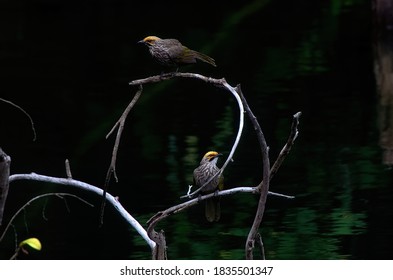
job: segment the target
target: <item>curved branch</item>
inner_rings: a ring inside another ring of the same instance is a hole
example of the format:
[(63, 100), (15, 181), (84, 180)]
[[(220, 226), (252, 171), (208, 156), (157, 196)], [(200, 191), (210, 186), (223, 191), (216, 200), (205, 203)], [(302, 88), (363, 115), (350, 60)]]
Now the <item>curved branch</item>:
[(268, 147), (262, 130), (255, 116), (251, 110), (239, 87), (239, 92), (241, 97), (247, 113), (253, 125), (256, 132), (258, 141), (260, 145), (262, 155), (263, 167), (262, 174), (263, 172), (263, 177), (262, 181), (258, 186), (261, 192), (259, 200), (258, 205), (257, 211), (254, 219), (253, 224), (249, 232), (245, 246), (245, 253), (246, 259), (253, 259), (253, 250), (259, 227), (262, 221), (265, 209), (266, 201), (269, 189), (270, 179), (270, 163), (268, 153), (269, 148)]
[(36, 132), (33, 120), (32, 118), (23, 108), (16, 104), (8, 100), (1, 98), (0, 99), (0, 100), (13, 106), (18, 109), (24, 114), (27, 116), (30, 122), (33, 133), (33, 141), (35, 141), (37, 137), (36, 134)]
[(229, 155), (223, 165), (218, 172), (214, 175), (203, 185), (192, 193), (181, 197), (182, 198), (192, 198), (197, 194), (208, 184), (216, 177), (223, 173), (225, 169), (228, 164), (232, 159), (237, 147), (241, 137), (244, 125), (244, 109), (242, 101), (238, 91), (240, 89), (239, 86), (235, 87), (235, 88), (229, 85), (224, 78), (218, 79), (213, 78), (204, 76), (200, 74), (193, 73), (171, 72), (142, 79), (131, 81), (128, 85), (138, 85), (140, 86), (147, 83), (154, 83), (174, 78), (174, 77), (198, 79), (203, 81), (225, 89), (229, 91), (235, 98), (237, 102), (239, 109), (239, 126), (237, 134)]
[(165, 73), (161, 75), (157, 75), (142, 79), (140, 79), (129, 82), (129, 85), (135, 86), (137, 85), (141, 85), (151, 83), (156, 83), (162, 81), (171, 79), (175, 77), (189, 78), (193, 78), (202, 80), (206, 82), (207, 83), (211, 83), (217, 85), (223, 84), (222, 83), (226, 80), (224, 79), (217, 79), (209, 77), (204, 76), (200, 74), (192, 73), (176, 72), (172, 72), (170, 73)]
[[(31, 180), (56, 184), (63, 185), (71, 186), (85, 191), (92, 192), (98, 195), (102, 196), (103, 190), (95, 186), (79, 181), (73, 179), (69, 179), (53, 177), (33, 173), (29, 174), (14, 174), (9, 177), (9, 183), (19, 180)], [(116, 198), (111, 195), (112, 194), (107, 193), (106, 199), (118, 212), (127, 222), (131, 226), (134, 228), (153, 250), (155, 246), (155, 242), (150, 239), (147, 234), (144, 228), (140, 225), (138, 221), (131, 216), (124, 208)]]

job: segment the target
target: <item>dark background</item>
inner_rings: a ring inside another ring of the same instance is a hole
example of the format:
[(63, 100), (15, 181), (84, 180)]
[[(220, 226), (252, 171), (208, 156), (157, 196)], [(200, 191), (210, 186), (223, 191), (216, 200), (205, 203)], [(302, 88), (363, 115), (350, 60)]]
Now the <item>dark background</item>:
[[(366, 0), (298, 1), (200, 1), (186, 4), (182, 1), (108, 1), (0, 0), (0, 97), (22, 106), (33, 118), (38, 135), (35, 142), (27, 117), (7, 103), (0, 102), (0, 145), (12, 159), (12, 174), (33, 172), (53, 176), (65, 177), (64, 160), (69, 158), (74, 178), (98, 186), (103, 185), (115, 137), (104, 139), (136, 92), (136, 88), (128, 86), (129, 81), (161, 73), (162, 69), (150, 57), (146, 48), (135, 43), (148, 35), (178, 39), (185, 45), (215, 58), (218, 68), (201, 63), (179, 69), (217, 78), (224, 77), (233, 86), (239, 83), (266, 136), (272, 163), (287, 140), (293, 113), (302, 111), (299, 139), (271, 184), (270, 190), (296, 196), (292, 201), (270, 197), (261, 230), (268, 259), (392, 259), (393, 211), (392, 173), (389, 162), (383, 155), (386, 144), (381, 123), (383, 102), (377, 87), (375, 44), (371, 4)], [(238, 111), (236, 103), (228, 93), (195, 80), (172, 80), (144, 87), (142, 96), (128, 117), (121, 142), (117, 164), (119, 183), (111, 182), (109, 192), (119, 197), (122, 204), (143, 225), (155, 213), (178, 203), (192, 181), (192, 172), (205, 152), (212, 149), (228, 155), (238, 128)], [(42, 251), (20, 258), (58, 259), (150, 259), (149, 246), (108, 206), (103, 228), (98, 228), (100, 198), (83, 192), (77, 194), (95, 205), (94, 209), (73, 198), (62, 199), (54, 197), (35, 202), (19, 215), (0, 246), (0, 257), (6, 259), (12, 255), (18, 242), (32, 236), (39, 238), (43, 245)], [(222, 220), (212, 225), (204, 220), (202, 205), (176, 215), (157, 225), (166, 232), (169, 259), (243, 259), (244, 244), (255, 213), (257, 198), (246, 193), (222, 199)], [(227, 187), (256, 185), (261, 179), (261, 160), (258, 144), (252, 127), (246, 118), (245, 130), (234, 158), (224, 173)], [(13, 214), (33, 196), (44, 192), (67, 191), (66, 187), (22, 181), (11, 184), (2, 231)]]

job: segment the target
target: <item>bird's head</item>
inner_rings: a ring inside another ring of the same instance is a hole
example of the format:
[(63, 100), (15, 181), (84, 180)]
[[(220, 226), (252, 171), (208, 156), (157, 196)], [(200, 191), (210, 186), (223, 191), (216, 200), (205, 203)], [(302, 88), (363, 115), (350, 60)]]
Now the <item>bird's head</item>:
[(222, 156), (222, 154), (215, 151), (211, 151), (207, 152), (204, 156), (203, 155), (202, 162), (211, 162), (216, 163), (218, 159), (218, 157)]
[(152, 46), (158, 41), (162, 39), (156, 36), (148, 36), (143, 39), (144, 40), (138, 41), (138, 43), (142, 43), (148, 46)]

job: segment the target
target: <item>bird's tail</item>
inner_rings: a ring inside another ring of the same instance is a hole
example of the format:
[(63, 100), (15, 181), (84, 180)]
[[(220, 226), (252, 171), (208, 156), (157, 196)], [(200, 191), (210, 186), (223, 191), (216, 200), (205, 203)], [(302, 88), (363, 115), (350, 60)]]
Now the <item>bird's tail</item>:
[(199, 52), (195, 51), (193, 51), (195, 57), (200, 60), (211, 65), (215, 67), (217, 66), (214, 59), (210, 57), (209, 56)]
[(208, 199), (206, 200), (205, 205), (205, 213), (206, 219), (210, 222), (215, 222), (219, 221), (221, 215), (220, 204), (220, 198), (218, 197), (214, 197), (210, 199)]

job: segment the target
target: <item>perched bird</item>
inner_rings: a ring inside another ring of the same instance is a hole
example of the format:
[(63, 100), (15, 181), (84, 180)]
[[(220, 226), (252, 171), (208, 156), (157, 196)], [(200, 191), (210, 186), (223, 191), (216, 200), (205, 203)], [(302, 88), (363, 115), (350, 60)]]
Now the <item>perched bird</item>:
[(196, 60), (200, 60), (209, 64), (216, 67), (215, 60), (212, 58), (206, 55), (190, 49), (184, 46), (176, 39), (162, 39), (158, 37), (154, 36), (149, 36), (138, 42), (147, 45), (150, 53), (155, 60), (159, 63), (164, 66), (171, 67), (179, 67), (180, 65), (196, 63)]
[[(218, 158), (222, 155), (214, 151), (208, 151), (203, 157), (201, 161), (199, 166), (195, 169), (193, 173), (194, 179), (194, 185), (199, 188), (203, 186), (209, 179), (219, 171), (219, 169), (216, 165)], [(219, 197), (214, 197), (205, 201), (205, 213), (206, 219), (210, 222), (218, 221), (220, 218), (220, 202)], [(200, 190), (201, 194), (207, 194), (212, 193), (218, 190), (222, 190), (224, 186), (223, 185), (224, 178), (223, 175), (218, 175), (213, 179), (205, 186)]]

